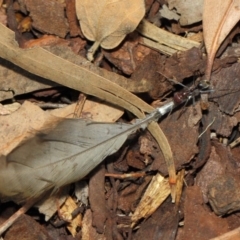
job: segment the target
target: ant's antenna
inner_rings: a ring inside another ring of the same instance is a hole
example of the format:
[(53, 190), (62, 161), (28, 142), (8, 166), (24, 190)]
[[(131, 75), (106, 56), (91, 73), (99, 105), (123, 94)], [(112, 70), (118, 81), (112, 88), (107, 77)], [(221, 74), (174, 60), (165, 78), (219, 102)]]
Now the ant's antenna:
[(174, 83), (174, 84), (179, 85), (185, 88), (189, 88), (188, 87), (180, 82), (176, 81), (175, 79), (171, 79), (166, 76), (166, 75), (159, 71), (156, 71), (167, 79), (167, 81)]

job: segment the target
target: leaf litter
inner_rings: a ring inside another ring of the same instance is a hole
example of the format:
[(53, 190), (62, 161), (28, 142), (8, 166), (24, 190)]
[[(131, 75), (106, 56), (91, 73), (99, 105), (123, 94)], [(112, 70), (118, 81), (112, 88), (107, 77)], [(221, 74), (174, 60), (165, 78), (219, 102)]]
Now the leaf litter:
[[(94, 44), (89, 50), (88, 58), (91, 62), (94, 58), (93, 55), (99, 46), (100, 46), (106, 49), (111, 49), (116, 47), (123, 40), (126, 35), (134, 30), (137, 26), (144, 15), (145, 11), (144, 0), (137, 0), (129, 1), (125, 0), (121, 1), (105, 0), (104, 1), (100, 0), (95, 1), (83, 0), (76, 0), (76, 13), (80, 22), (81, 28), (85, 37), (94, 42)], [(120, 8), (123, 11), (119, 11)]]
[[(85, 197), (83, 211), (79, 208), (73, 188), (62, 189), (53, 195), (49, 193), (45, 202), (52, 198), (52, 202), (44, 205), (42, 200), (36, 205), (45, 216), (46, 221), (58, 222), (58, 216), (53, 214), (71, 193), (71, 198), (76, 204), (76, 212), (81, 212), (75, 225), (70, 228), (76, 239), (90, 237), (94, 239), (104, 238), (111, 239), (121, 236), (124, 240), (131, 235), (133, 239), (158, 236), (163, 239), (219, 239), (220, 235), (240, 226), (237, 215), (239, 195), (237, 191), (239, 183), (238, 170), (238, 146), (231, 150), (224, 145), (238, 137), (238, 68), (236, 51), (232, 56), (226, 55), (229, 50), (220, 49), (225, 55), (215, 59), (211, 69), (209, 63), (223, 40), (221, 30), (227, 32), (219, 24), (203, 25), (203, 33), (209, 55), (206, 59), (201, 51), (193, 46), (199, 47), (199, 42), (194, 41), (192, 35), (201, 33), (201, 22), (197, 22), (195, 26), (185, 25), (191, 18), (179, 21), (167, 20), (157, 12), (164, 7), (156, 2), (149, 6), (146, 19), (153, 21), (153, 14), (162, 24), (160, 28), (143, 20), (137, 29), (138, 23), (142, 20), (143, 14), (136, 14), (138, 19), (131, 31), (137, 28), (130, 38), (126, 31), (116, 40), (107, 45), (101, 44), (104, 49), (95, 54), (94, 64), (89, 63), (86, 59), (87, 40), (83, 38), (82, 32), (89, 40), (104, 42), (103, 37), (89, 37), (81, 23), (82, 16), (74, 12), (74, 1), (66, 0), (66, 16), (61, 14), (65, 9), (65, 4), (59, 1), (53, 5), (46, 5), (43, 0), (36, 4), (28, 0), (14, 2), (14, 10), (34, 20), (28, 32), (33, 39), (27, 42), (25, 33), (17, 40), (26, 48), (31, 45), (32, 49), (22, 51), (13, 41), (14, 35), (2, 27), (1, 50), (1, 70), (0, 85), (1, 103), (8, 108), (13, 99), (23, 105), (12, 113), (3, 111), (1, 125), (3, 129), (1, 150), (2, 157), (12, 157), (15, 151), (19, 161), (22, 157), (18, 152), (31, 139), (37, 139), (40, 132), (47, 134), (52, 131), (58, 137), (60, 145), (51, 149), (66, 154), (63, 150), (67, 145), (62, 146), (63, 139), (73, 136), (69, 123), (64, 126), (66, 133), (61, 137), (52, 129), (64, 117), (63, 122), (74, 121), (68, 118), (75, 116), (77, 106), (83, 107), (81, 116), (88, 119), (97, 119), (102, 122), (111, 122), (120, 121), (121, 126), (133, 119), (132, 114), (140, 118), (144, 117), (143, 113), (150, 113), (154, 108), (147, 104), (157, 100), (152, 106), (163, 105), (174, 89), (171, 82), (164, 76), (191, 86), (191, 79), (197, 72), (202, 75), (206, 72), (207, 79), (212, 68), (211, 82), (214, 92), (209, 95), (209, 102), (214, 97), (208, 110), (202, 113), (196, 98), (194, 107), (190, 101), (185, 111), (178, 109), (160, 121), (160, 125), (165, 135), (157, 135), (162, 132), (156, 123), (150, 124), (149, 129), (151, 133), (135, 131), (116, 153), (108, 157), (104, 164), (100, 164), (86, 179), (89, 184), (89, 196)], [(71, 176), (66, 173), (69, 162), (65, 161), (62, 175), (58, 176), (60, 182), (67, 178), (78, 178), (78, 174)], [(58, 116), (57, 118), (35, 106), (66, 107), (50, 111)], [(98, 3), (89, 3), (94, 11), (87, 18), (92, 19), (100, 13)], [(101, 24), (101, 31), (109, 33), (108, 23), (117, 24), (106, 17), (105, 22)], [(7, 5), (1, 5), (2, 23), (6, 25), (6, 7), (11, 1), (6, 1)], [(170, 202), (168, 181), (177, 198), (175, 205)], [(233, 19), (227, 14), (222, 18), (232, 23), (226, 30), (231, 31), (237, 18)], [(52, 19), (45, 16), (37, 8), (47, 10), (56, 14)], [(59, 213), (67, 224), (73, 214), (65, 210), (64, 214)], [(188, 16), (190, 8), (178, 6), (181, 16)], [(208, 22), (207, 17), (215, 15), (204, 7), (203, 22)], [(238, 5), (238, 1), (228, 1), (222, 12), (232, 9), (230, 3)], [(103, 99), (112, 104), (110, 108), (101, 101), (97, 103), (91, 96)], [(21, 174), (18, 170), (15, 174), (8, 174), (4, 179), (16, 177)], [(131, 3), (137, 9), (143, 6), (143, 1)], [(235, 204), (220, 196), (230, 194)], [(36, 145), (32, 154), (41, 151), (41, 143)], [(60, 40), (50, 35), (42, 39), (44, 33), (59, 35)], [(175, 168), (182, 177), (175, 181)], [(10, 14), (8, 18), (9, 27), (15, 16)], [(28, 225), (19, 231), (28, 234)], [(10, 185), (2, 184), (3, 188), (10, 192)], [(232, 36), (228, 35), (226, 41), (236, 41)], [(44, 176), (47, 185), (54, 183), (48, 180), (48, 176)], [(211, 210), (201, 206), (206, 203), (210, 204)], [(82, 98), (78, 96), (78, 91), (87, 94)], [(210, 8), (219, 11), (215, 2)], [(50, 232), (45, 232), (49, 239), (54, 238)], [(5, 237), (14, 234), (10, 230), (5, 233)], [(175, 166), (168, 168), (173, 157)], [(160, 187), (159, 179), (163, 179), (164, 186)], [(210, 133), (215, 133), (214, 139), (210, 140)], [(61, 227), (65, 235), (68, 235), (65, 227)], [(40, 47), (48, 45), (47, 52)], [(16, 222), (11, 229), (20, 227)], [(207, 36), (211, 30), (215, 37)], [(15, 63), (14, 67), (3, 59)], [(33, 190), (40, 194), (37, 185)], [(71, 37), (63, 38), (69, 31)], [(199, 140), (198, 136), (201, 132), (205, 132)], [(178, 226), (184, 219), (184, 227)], [(226, 234), (233, 236), (236, 230)], [(171, 1), (172, 6), (168, 5), (170, 11), (175, 1)], [(183, 175), (185, 184), (182, 193)], [(141, 99), (128, 92), (136, 93)], [(30, 217), (23, 222), (34, 220)], [(215, 215), (225, 215), (220, 219)], [(1, 203), (4, 209), (8, 204)], [(55, 228), (51, 227), (51, 231), (56, 233)], [(104, 13), (107, 8), (102, 4)], [(81, 22), (78, 26), (77, 15)], [(123, 115), (123, 109), (129, 110)], [(130, 8), (125, 13), (132, 13)], [(160, 53), (150, 48), (159, 49)], [(60, 84), (68, 87), (59, 88)], [(122, 20), (115, 14), (114, 18)], [(181, 87), (175, 85), (176, 91)], [(218, 97), (224, 90), (222, 98)], [(34, 156), (30, 163), (34, 164)], [(24, 200), (24, 194), (19, 199)], [(103, 123), (98, 124), (102, 129)], [(220, 30), (213, 30), (213, 26)], [(165, 26), (169, 31), (164, 31)], [(170, 179), (166, 180), (169, 173)], [(58, 22), (62, 27), (58, 28)]]

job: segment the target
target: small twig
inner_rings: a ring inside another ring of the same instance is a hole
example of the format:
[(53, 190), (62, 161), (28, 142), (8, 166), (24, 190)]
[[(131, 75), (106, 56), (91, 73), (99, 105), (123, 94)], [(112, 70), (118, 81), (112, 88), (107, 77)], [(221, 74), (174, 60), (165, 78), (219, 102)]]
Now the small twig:
[(57, 109), (62, 108), (68, 106), (68, 104), (56, 103), (33, 103), (43, 109)]
[(17, 211), (8, 219), (2, 224), (0, 226), (0, 236), (10, 227), (12, 226), (15, 221), (16, 223), (16, 219), (17, 220), (31, 208), (39, 199), (39, 198), (35, 199), (31, 199), (29, 200)]
[(129, 178), (137, 178), (146, 176), (146, 173), (144, 172), (137, 172), (135, 173), (119, 174), (110, 173), (106, 173), (105, 175), (106, 177), (110, 177), (122, 179)]

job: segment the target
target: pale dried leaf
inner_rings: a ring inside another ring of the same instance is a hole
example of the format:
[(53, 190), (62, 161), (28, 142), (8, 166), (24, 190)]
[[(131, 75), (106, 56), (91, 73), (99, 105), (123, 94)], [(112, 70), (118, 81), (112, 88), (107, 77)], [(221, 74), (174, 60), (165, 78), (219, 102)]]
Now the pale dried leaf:
[(8, 115), (15, 111), (19, 109), (21, 105), (17, 102), (14, 102), (16, 103), (2, 105), (1, 103), (0, 106), (0, 115)]
[(186, 0), (182, 1), (176, 0), (168, 0), (168, 3), (169, 9), (176, 9), (180, 16), (180, 20), (179, 21), (180, 25), (184, 26), (196, 23), (201, 21), (202, 19), (203, 0)]
[(18, 110), (9, 115), (4, 116), (0, 116), (1, 128), (0, 132), (1, 136), (0, 155), (7, 155), (15, 148), (21, 143), (29, 139), (35, 135), (38, 131), (48, 128), (54, 127), (57, 123), (58, 118), (52, 115), (48, 112), (43, 112), (40, 108), (29, 102), (25, 102)]
[(178, 21), (180, 19), (180, 15), (175, 12), (177, 11), (173, 10), (170, 10), (165, 4), (161, 7), (163, 8), (158, 11), (160, 12), (162, 17), (170, 20), (174, 20)]
[(65, 201), (69, 195), (70, 187), (69, 185), (61, 188), (61, 191), (58, 191), (56, 194), (50, 195), (43, 196), (45, 197), (39, 201), (41, 202), (37, 202), (35, 205), (39, 212), (45, 215), (45, 221), (49, 221), (50, 218), (55, 214), (58, 209), (58, 206), (61, 206)]
[[(139, 98), (123, 88), (100, 75), (95, 73), (90, 70), (59, 57), (47, 51), (40, 47), (33, 48), (25, 50), (18, 47), (14, 37), (14, 34), (11, 30), (0, 24), (0, 57), (1, 57), (34, 74), (53, 81), (65, 86), (72, 88), (79, 91), (105, 100), (111, 103), (129, 110), (130, 111), (140, 118), (144, 116), (143, 112), (150, 112), (154, 109)], [(85, 83), (87, 79), (88, 84)]]
[(211, 71), (214, 58), (218, 49), (223, 41), (232, 29), (240, 19), (240, 0), (204, 0), (203, 17), (203, 27), (204, 39), (206, 48), (208, 55), (208, 62), (206, 70), (206, 79), (210, 79)]
[[(61, 39), (51, 36), (46, 36), (46, 35), (39, 39), (31, 40), (27, 42), (29, 48), (35, 47), (41, 44), (51, 46), (44, 46), (45, 49), (60, 57), (71, 62), (76, 65), (80, 66), (117, 84), (123, 87), (128, 91), (136, 93), (141, 92), (146, 92), (152, 90), (152, 84), (145, 79), (135, 81), (128, 79), (123, 76), (96, 66), (88, 61), (84, 58), (79, 55), (76, 55), (68, 45), (70, 44), (70, 41)], [(38, 77), (29, 73), (10, 63), (2, 59), (0, 66), (0, 88), (9, 89), (14, 90), (15, 96), (18, 95), (23, 94), (56, 86), (58, 86), (58, 84), (43, 78)], [(10, 99), (14, 97), (12, 91), (0, 91), (0, 101), (7, 99)], [(78, 72), (79, 80), (80, 81), (81, 77)], [(85, 78), (89, 79), (89, 75)], [(28, 44), (31, 42), (32, 40), (32, 44)]]
[(145, 13), (145, 7), (144, 0), (81, 0), (76, 0), (76, 10), (77, 16), (80, 22), (81, 29), (86, 38), (92, 41), (95, 41), (95, 46), (100, 46), (106, 49), (111, 49), (115, 47), (120, 44), (120, 43), (128, 33), (133, 32), (143, 17)]
[[(96, 99), (97, 100), (86, 100), (86, 101), (83, 108), (81, 116), (83, 118), (90, 119), (99, 122), (116, 122), (123, 114), (123, 110), (120, 109), (104, 102)], [(56, 109), (51, 111), (51, 112), (54, 116), (68, 118), (73, 118), (74, 116), (74, 111), (76, 107), (77, 103), (75, 103), (68, 106), (63, 109)]]
[[(55, 120), (57, 124), (59, 118), (73, 117), (74, 110), (77, 104), (72, 104), (64, 108), (44, 112), (38, 107), (31, 103), (26, 101), (21, 107), (18, 106), (19, 110), (7, 116), (0, 116), (2, 130), (1, 133), (2, 138), (1, 139), (2, 143), (0, 146), (0, 154), (6, 155), (11, 152), (14, 148), (23, 142), (34, 136), (37, 132), (41, 131), (45, 128), (55, 127), (53, 123)], [(90, 119), (95, 121), (110, 122), (114, 122), (122, 115), (122, 111), (105, 104), (101, 104), (93, 101), (87, 100), (85, 105), (83, 111)], [(97, 110), (101, 111), (101, 113), (97, 114)], [(20, 104), (15, 103), (14, 106), (18, 105)], [(2, 106), (5, 107), (5, 105)]]

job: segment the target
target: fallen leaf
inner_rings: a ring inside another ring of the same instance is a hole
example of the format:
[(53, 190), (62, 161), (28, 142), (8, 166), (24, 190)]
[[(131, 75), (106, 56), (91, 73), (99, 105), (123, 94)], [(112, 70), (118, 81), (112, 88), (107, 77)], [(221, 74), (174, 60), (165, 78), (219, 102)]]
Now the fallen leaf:
[[(107, 79), (105, 77), (91, 71), (91, 66), (87, 68), (75, 64), (71, 62), (55, 55), (48, 51), (40, 47), (28, 49), (20, 49), (14, 39), (14, 34), (11, 30), (0, 24), (0, 56), (29, 72), (34, 73), (34, 74), (53, 81), (65, 86), (69, 87), (84, 93), (100, 98), (129, 110), (135, 114), (137, 113), (138, 117), (143, 117), (142, 112), (150, 112), (154, 109), (139, 98), (123, 88)], [(88, 83), (86, 85), (86, 78)]]
[(143, 17), (145, 13), (145, 5), (144, 0), (130, 0), (132, 1), (124, 0), (119, 1), (113, 0), (76, 0), (76, 10), (77, 16), (80, 22), (81, 29), (85, 37), (92, 41), (96, 41), (89, 51), (88, 58), (92, 62), (94, 53), (97, 49), (100, 46), (106, 49), (111, 49), (119, 45), (126, 35), (131, 32), (134, 31), (137, 26)]
[(17, 102), (15, 102), (11, 104), (6, 104), (4, 105), (0, 104), (0, 115), (8, 115), (15, 111), (19, 108), (20, 108), (21, 105)]
[(203, 10), (203, 28), (204, 40), (206, 48), (208, 55), (208, 60), (205, 75), (206, 79), (210, 81), (211, 72), (214, 59), (217, 51), (223, 41), (232, 29), (240, 19), (240, 0), (205, 0)]
[[(43, 47), (48, 50), (57, 55), (75, 64), (83, 67), (90, 70), (94, 73), (103, 77), (121, 86), (127, 90), (134, 93), (151, 91), (152, 88), (155, 87), (152, 83), (143, 78), (135, 80), (126, 78), (113, 72), (110, 72), (102, 68), (95, 66), (84, 58), (79, 55), (74, 54), (72, 50), (68, 45), (72, 45), (71, 41), (66, 40), (62, 39), (49, 35), (45, 35), (39, 39), (29, 40), (24, 46), (27, 48), (39, 47)], [(0, 65), (0, 88), (8, 89), (12, 89), (15, 94), (14, 96), (48, 88), (53, 87), (58, 85), (53, 82), (43, 78), (33, 75), (28, 72), (21, 69), (17, 66), (10, 63), (2, 59)], [(0, 91), (0, 101), (7, 99), (11, 99), (13, 96), (11, 91)], [(81, 78), (78, 72), (79, 78), (79, 82)]]
[[(81, 118), (92, 120), (99, 122), (116, 122), (123, 114), (123, 110), (121, 110), (115, 107), (95, 99), (96, 100), (86, 100), (81, 114)], [(55, 109), (51, 111), (51, 112), (54, 116), (66, 118), (74, 118), (74, 112), (77, 105), (77, 103), (75, 103), (65, 107), (64, 109)]]
[(180, 19), (180, 15), (178, 15), (173, 9), (172, 11), (167, 7), (168, 6), (164, 4), (162, 7), (163, 8), (158, 11), (160, 12), (162, 17), (167, 19), (169, 20), (173, 20), (178, 21)]
[(202, 16), (203, 0), (194, 0), (196, 1), (188, 0), (181, 1), (177, 0), (168, 0), (168, 6), (170, 10), (176, 9), (177, 13), (180, 15), (180, 19), (179, 22), (181, 26), (184, 26), (193, 24), (201, 21), (202, 20)]
[[(39, 201), (34, 205), (38, 210), (40, 213), (44, 214), (45, 218), (45, 221), (49, 221), (49, 219), (53, 217), (53, 216), (59, 208), (65, 201), (69, 195), (70, 188), (69, 184), (68, 186), (62, 187), (60, 191), (55, 194), (51, 195), (45, 195), (44, 198)], [(0, 230), (1, 232), (1, 228)]]
[(0, 116), (1, 128), (0, 134), (1, 134), (0, 156), (2, 155), (6, 156), (7, 155), (22, 142), (27, 140), (34, 136), (40, 129), (51, 127), (55, 127), (53, 123), (55, 119), (55, 123), (57, 124), (57, 117), (53, 116), (49, 112), (45, 112), (38, 107), (31, 103), (26, 101), (18, 110), (9, 115), (4, 116)]

